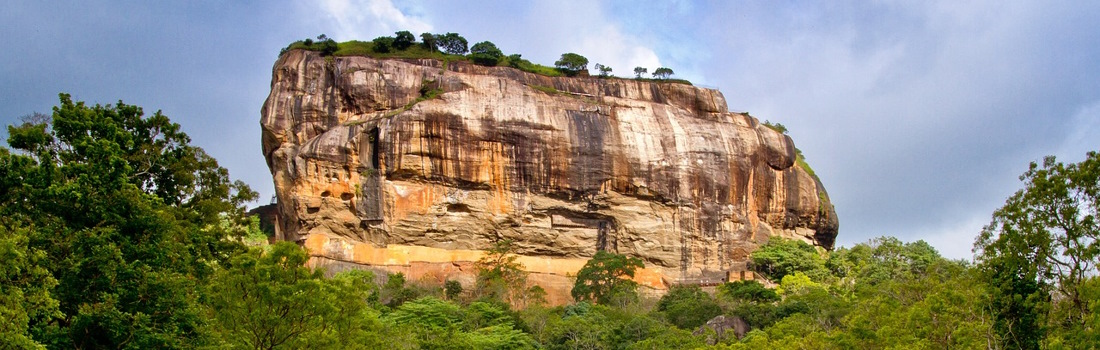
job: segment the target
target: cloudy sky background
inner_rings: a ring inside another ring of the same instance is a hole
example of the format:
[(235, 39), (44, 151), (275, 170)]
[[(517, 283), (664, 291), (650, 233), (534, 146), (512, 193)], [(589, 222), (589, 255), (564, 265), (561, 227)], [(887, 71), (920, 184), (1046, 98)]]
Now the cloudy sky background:
[(269, 91), (271, 68), (280, 49), (291, 42), (324, 33), (339, 41), (370, 39), (405, 29), (415, 32), (458, 32), (472, 42), (491, 40), (507, 54), (520, 53), (532, 61), (550, 65), (564, 52), (577, 52), (628, 77), (634, 66), (673, 68), (677, 76), (723, 92), (731, 109), (785, 124), (830, 193), (841, 221), (839, 244), (849, 245), (887, 234), (911, 241), (923, 238), (951, 258), (969, 258), (973, 238), (1007, 196), (1023, 186), (1017, 178), (1031, 162), (1050, 154), (1070, 163), (1082, 160), (1088, 150), (1100, 150), (1100, 20), (1100, 2), (983, 1), (845, 2), (761, 1), (757, 2), (515, 1), (484, 2), (446, 1), (330, 0), (314, 2), (226, 1), (7, 1), (0, 15), (0, 120), (5, 126), (32, 112), (49, 112), (61, 91), (90, 103), (124, 102), (145, 107), (147, 114), (161, 109), (232, 173), (258, 190), (265, 204), (274, 191), (260, 148), (259, 110)]

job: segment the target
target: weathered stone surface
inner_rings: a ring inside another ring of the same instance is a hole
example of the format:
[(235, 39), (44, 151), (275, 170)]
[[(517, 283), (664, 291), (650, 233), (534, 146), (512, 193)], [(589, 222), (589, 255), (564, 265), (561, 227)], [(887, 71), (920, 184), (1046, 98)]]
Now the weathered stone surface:
[(729, 337), (731, 335), (739, 339), (743, 338), (749, 331), (750, 327), (744, 320), (737, 316), (731, 316), (719, 315), (708, 321), (703, 325), (696, 329), (692, 334), (696, 336), (707, 335), (707, 345), (714, 345), (718, 342)]
[[(792, 139), (763, 126), (751, 116), (729, 112), (721, 92), (688, 85), (587, 77), (553, 78), (506, 68), (427, 60), (381, 60), (364, 57), (324, 58), (313, 52), (294, 50), (280, 56), (273, 70), (272, 91), (262, 109), (263, 147), (275, 184), (278, 201), (278, 238), (307, 242), (314, 256), (405, 271), (419, 263), (453, 264), (455, 268), (430, 267), (440, 275), (470, 273), (467, 264), (497, 240), (512, 239), (529, 270), (566, 279), (600, 248), (640, 257), (646, 265), (647, 286), (662, 290), (670, 284), (723, 280), (757, 245), (772, 236), (794, 237), (831, 249), (839, 224), (822, 184), (796, 165)], [(443, 90), (436, 98), (423, 99), (431, 89)], [(403, 253), (400, 259), (378, 258)]]

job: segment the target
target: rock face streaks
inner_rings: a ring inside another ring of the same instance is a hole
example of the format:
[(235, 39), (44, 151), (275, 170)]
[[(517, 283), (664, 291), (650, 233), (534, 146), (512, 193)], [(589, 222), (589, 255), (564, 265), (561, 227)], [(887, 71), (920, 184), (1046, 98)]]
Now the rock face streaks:
[[(262, 109), (263, 149), (275, 183), (278, 200), (278, 238), (306, 242), (314, 256), (329, 261), (366, 264), (393, 271), (411, 266), (409, 261), (448, 264), (435, 256), (388, 261), (379, 257), (402, 247), (430, 247), (433, 255), (443, 251), (465, 252), (448, 263), (459, 268), (417, 273), (412, 277), (462, 278), (479, 252), (501, 239), (512, 239), (530, 271), (547, 275), (532, 280), (553, 280), (557, 275), (566, 286), (568, 270), (601, 249), (641, 257), (654, 280), (646, 285), (660, 290), (671, 284), (722, 280), (745, 261), (752, 250), (771, 236), (797, 238), (831, 249), (839, 224), (822, 184), (796, 165), (792, 139), (763, 126), (750, 115), (729, 112), (721, 92), (682, 84), (617, 79), (545, 77), (508, 68), (429, 60), (383, 60), (364, 57), (323, 58), (314, 52), (294, 50), (282, 55), (274, 66), (271, 92)], [(370, 249), (354, 248), (369, 243)]]

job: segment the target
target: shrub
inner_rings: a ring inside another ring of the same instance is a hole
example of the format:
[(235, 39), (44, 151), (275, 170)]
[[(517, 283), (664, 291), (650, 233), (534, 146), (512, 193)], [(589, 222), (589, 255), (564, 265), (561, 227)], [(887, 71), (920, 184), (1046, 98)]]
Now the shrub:
[(751, 258), (757, 272), (771, 280), (777, 281), (788, 275), (798, 272), (803, 272), (813, 280), (820, 281), (830, 274), (824, 265), (823, 259), (814, 247), (803, 241), (785, 239), (780, 237), (772, 237), (768, 242), (752, 253)]
[(415, 36), (411, 32), (407, 31), (399, 31), (395, 33), (395, 37), (392, 44), (394, 49), (400, 50), (404, 50), (412, 46), (415, 41)]
[(485, 41), (474, 44), (470, 51), (471, 52), (470, 59), (476, 64), (487, 66), (496, 66), (499, 61), (503, 56), (502, 51), (491, 42), (487, 41)]
[(657, 310), (663, 312), (668, 321), (679, 328), (693, 330), (722, 313), (721, 308), (713, 298), (696, 285), (678, 285), (671, 288), (657, 303)]
[(751, 280), (749, 281), (736, 281), (723, 284), (718, 287), (718, 295), (724, 299), (735, 301), (762, 302), (772, 302), (777, 301), (781, 298), (774, 290), (764, 287), (760, 282)]
[(394, 37), (383, 36), (376, 38), (372, 41), (373, 45), (373, 51), (379, 53), (386, 53), (390, 52), (393, 46), (395, 39)]

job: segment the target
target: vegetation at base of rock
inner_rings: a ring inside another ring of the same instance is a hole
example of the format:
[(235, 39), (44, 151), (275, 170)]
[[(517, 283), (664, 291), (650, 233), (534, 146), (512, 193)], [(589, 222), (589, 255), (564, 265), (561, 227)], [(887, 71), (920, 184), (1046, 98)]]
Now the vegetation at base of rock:
[(815, 280), (823, 280), (828, 273), (825, 267), (825, 262), (817, 248), (803, 241), (786, 239), (779, 237), (771, 237), (768, 242), (752, 253), (751, 258), (755, 271), (768, 279), (777, 281), (785, 276), (800, 273), (810, 276)]
[(641, 259), (604, 251), (599, 251), (577, 272), (576, 281), (571, 293), (575, 299), (595, 302), (601, 304), (626, 304), (637, 300), (637, 283), (631, 279), (637, 269), (644, 267)]

